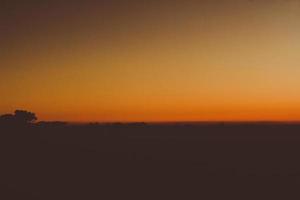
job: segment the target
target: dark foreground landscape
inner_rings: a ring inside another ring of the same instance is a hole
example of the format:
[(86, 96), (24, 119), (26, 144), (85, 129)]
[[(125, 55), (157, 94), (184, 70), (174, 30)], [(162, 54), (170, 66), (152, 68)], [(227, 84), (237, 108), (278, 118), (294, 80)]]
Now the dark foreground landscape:
[(2, 125), (0, 129), (1, 145), (1, 160), (0, 199), (41, 199), (45, 200), (88, 199), (224, 199), (298, 199), (300, 175), (300, 124), (249, 123), (189, 124), (115, 124), (68, 125), (61, 123), (40, 123), (20, 126)]

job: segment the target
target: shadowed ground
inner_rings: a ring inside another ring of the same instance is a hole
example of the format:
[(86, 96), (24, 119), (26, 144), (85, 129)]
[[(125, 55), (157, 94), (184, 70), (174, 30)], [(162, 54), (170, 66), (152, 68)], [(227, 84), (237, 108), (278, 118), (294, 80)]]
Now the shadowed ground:
[(269, 199), (273, 198), (286, 199), (296, 198), (300, 177), (300, 163), (299, 159), (300, 145), (300, 124), (268, 124), (264, 123), (250, 124), (143, 124), (83, 125), (68, 125), (61, 123), (41, 123), (36, 125), (12, 126), (2, 126), (0, 133), (1, 149), (1, 199), (120, 199), (250, 199)]

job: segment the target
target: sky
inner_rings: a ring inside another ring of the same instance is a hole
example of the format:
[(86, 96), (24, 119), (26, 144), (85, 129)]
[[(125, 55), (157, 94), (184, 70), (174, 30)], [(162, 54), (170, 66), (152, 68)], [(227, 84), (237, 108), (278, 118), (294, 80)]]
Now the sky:
[(0, 113), (9, 113), (17, 109), (23, 109), (35, 112), (41, 120), (58, 120), (78, 122), (111, 121), (259, 121), (263, 120), (280, 121), (300, 121), (300, 0), (202, 0), (195, 1), (181, 0), (126, 0), (87, 0), (83, 1), (49, 0), (1, 0), (0, 5)]

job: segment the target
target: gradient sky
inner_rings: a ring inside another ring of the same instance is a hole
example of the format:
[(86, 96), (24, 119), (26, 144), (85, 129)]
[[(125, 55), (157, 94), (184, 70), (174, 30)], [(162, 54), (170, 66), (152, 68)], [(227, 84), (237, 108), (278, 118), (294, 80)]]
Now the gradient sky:
[(144, 0), (86, 0), (82, 1), (46, 0), (1, 0), (0, 8), (0, 113), (12, 112), (16, 109), (24, 109), (36, 112), (41, 120), (92, 121), (152, 121), (251, 120), (300, 120), (300, 0), (205, 0), (201, 1), (173, 0), (148, 1)]

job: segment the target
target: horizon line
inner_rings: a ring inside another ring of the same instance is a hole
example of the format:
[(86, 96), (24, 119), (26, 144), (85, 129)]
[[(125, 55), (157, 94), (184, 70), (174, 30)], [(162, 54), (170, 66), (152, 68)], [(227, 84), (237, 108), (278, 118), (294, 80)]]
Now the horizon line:
[(48, 120), (50, 121), (44, 120), (40, 120), (42, 121), (38, 121), (35, 123), (47, 122), (51, 123), (56, 122), (61, 122), (71, 124), (246, 124), (244, 123), (251, 124), (267, 123), (274, 124), (300, 124), (300, 120), (219, 120), (213, 121), (215, 120), (210, 120), (184, 121), (186, 120), (178, 121), (74, 121), (54, 120)]

